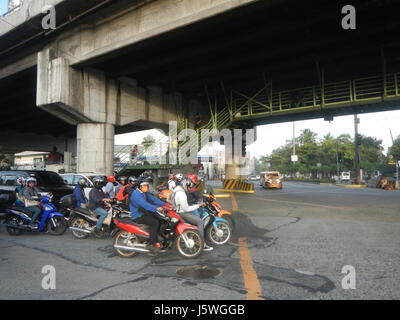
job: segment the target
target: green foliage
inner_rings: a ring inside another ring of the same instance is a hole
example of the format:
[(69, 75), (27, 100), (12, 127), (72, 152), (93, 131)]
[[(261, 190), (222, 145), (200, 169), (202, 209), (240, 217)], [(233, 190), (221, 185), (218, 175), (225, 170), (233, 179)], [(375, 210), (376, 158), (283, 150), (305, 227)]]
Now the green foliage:
[(148, 135), (143, 138), (142, 143), (143, 146), (146, 151), (150, 149), (156, 142), (153, 136), (152, 135)]
[[(336, 138), (329, 134), (320, 139), (317, 134), (308, 129), (304, 129), (300, 136), (296, 138), (296, 153), (298, 156), (298, 162), (294, 163), (291, 162), (292, 148), (292, 141), (286, 141), (286, 144), (275, 150), (269, 155), (260, 157), (262, 170), (274, 169), (286, 174), (291, 174), (298, 173), (316, 177), (318, 173), (327, 178), (337, 174), (337, 155), (340, 153), (343, 161), (339, 164), (339, 171), (352, 171), (354, 159), (354, 139), (348, 134), (342, 134)], [(361, 160), (360, 165), (365, 172), (370, 172), (377, 169), (381, 165), (385, 158), (383, 152), (382, 141), (371, 137), (361, 136), (360, 141), (360, 156)], [(398, 140), (398, 149), (393, 150), (400, 155), (400, 137)], [(269, 169), (267, 165), (268, 161), (272, 165)]]

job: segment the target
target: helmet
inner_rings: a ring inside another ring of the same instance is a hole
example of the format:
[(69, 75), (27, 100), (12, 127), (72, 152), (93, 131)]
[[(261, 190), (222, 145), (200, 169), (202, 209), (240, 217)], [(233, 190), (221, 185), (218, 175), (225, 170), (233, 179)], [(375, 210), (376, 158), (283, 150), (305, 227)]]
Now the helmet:
[(131, 183), (136, 183), (137, 182), (137, 178), (134, 176), (130, 176), (128, 180), (128, 181), (131, 185)]
[(189, 191), (189, 189), (193, 188), (195, 186), (194, 182), (190, 179), (184, 179), (182, 182), (182, 186), (185, 191)]
[(125, 180), (125, 184), (126, 183), (128, 179), (126, 176), (122, 176), (118, 178), (118, 180), (121, 184), (123, 180), (124, 182)]
[(109, 175), (107, 178), (108, 181), (112, 183), (116, 182), (115, 181), (115, 176), (113, 175)]
[(188, 175), (188, 180), (189, 178), (192, 182), (193, 180), (194, 185), (197, 185), (198, 183), (198, 179), (196, 175), (195, 174), (192, 174)]
[(79, 185), (77, 186), (83, 187), (87, 186), (87, 183), (85, 179), (83, 178), (81, 178), (79, 179), (77, 184)]
[(104, 184), (104, 180), (102, 176), (97, 176), (93, 178), (93, 183), (94, 187), (98, 189), (102, 188)]
[(30, 181), (31, 183), (33, 181), (36, 185), (37, 181), (36, 178), (32, 177), (29, 177), (26, 181), (26, 185), (28, 185)]
[(146, 185), (149, 185), (149, 182), (146, 180), (141, 180), (139, 183), (139, 190), (142, 186)]
[(178, 181), (182, 181), (183, 179), (183, 174), (181, 173), (179, 173), (175, 175), (175, 179)]
[(23, 177), (19, 177), (17, 180), (17, 184), (21, 186), (24, 186), (25, 182), (25, 179)]

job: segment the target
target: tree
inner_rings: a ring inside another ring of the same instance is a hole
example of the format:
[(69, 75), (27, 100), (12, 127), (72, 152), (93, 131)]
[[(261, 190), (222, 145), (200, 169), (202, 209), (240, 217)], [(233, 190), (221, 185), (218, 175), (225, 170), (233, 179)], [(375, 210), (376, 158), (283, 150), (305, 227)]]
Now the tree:
[(152, 135), (148, 135), (144, 137), (142, 141), (142, 144), (146, 152), (147, 151), (156, 143), (156, 142), (153, 136)]

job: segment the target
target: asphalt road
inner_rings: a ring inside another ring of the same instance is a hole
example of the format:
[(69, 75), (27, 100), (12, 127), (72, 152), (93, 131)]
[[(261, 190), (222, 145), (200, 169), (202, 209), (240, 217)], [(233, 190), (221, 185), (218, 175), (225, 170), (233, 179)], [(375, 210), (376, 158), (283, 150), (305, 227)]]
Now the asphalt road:
[[(204, 252), (196, 260), (185, 260), (172, 251), (153, 257), (142, 255), (129, 259), (120, 258), (113, 253), (112, 239), (91, 238), (77, 241), (68, 230), (63, 236), (58, 237), (45, 234), (24, 234), (17, 237), (8, 236), (4, 226), (0, 226), (0, 299), (114, 299), (209, 300), (280, 299), (400, 299), (400, 192), (371, 189), (355, 189), (287, 182), (282, 190), (263, 190), (256, 184), (256, 194), (235, 194), (231, 197), (217, 199), (228, 210), (233, 210), (237, 226), (234, 236), (229, 243), (210, 252)], [(42, 288), (42, 268), (46, 265), (54, 266), (56, 273), (56, 290), (46, 290)], [(347, 275), (342, 272), (342, 267), (351, 265), (355, 269), (355, 289), (342, 289), (342, 279)], [(196, 270), (188, 275), (180, 272), (192, 267)]]

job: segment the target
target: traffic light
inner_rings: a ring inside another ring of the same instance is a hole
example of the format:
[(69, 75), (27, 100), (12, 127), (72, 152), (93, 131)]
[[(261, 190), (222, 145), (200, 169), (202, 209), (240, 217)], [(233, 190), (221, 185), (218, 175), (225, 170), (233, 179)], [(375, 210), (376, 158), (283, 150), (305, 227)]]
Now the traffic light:
[(343, 163), (343, 154), (344, 153), (340, 152), (338, 154), (338, 161), (339, 163)]

